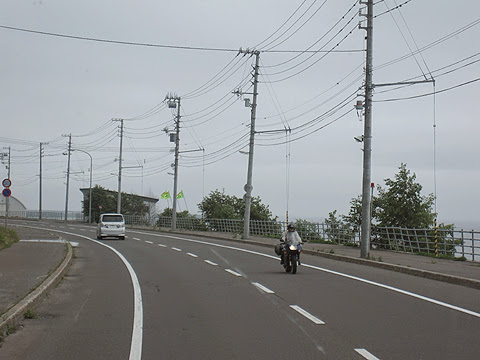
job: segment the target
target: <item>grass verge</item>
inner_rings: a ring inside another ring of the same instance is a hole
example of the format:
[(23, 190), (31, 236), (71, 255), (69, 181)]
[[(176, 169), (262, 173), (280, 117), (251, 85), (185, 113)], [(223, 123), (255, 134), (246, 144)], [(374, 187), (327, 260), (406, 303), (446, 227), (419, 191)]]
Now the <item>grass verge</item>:
[(5, 229), (4, 227), (0, 227), (0, 251), (11, 246), (14, 243), (19, 241), (19, 238), (17, 234), (14, 230), (10, 229)]

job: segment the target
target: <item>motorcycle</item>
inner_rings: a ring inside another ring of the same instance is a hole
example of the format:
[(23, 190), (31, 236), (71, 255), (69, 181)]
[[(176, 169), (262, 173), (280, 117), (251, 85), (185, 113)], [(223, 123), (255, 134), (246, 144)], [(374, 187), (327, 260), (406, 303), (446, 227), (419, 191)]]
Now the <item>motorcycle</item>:
[(277, 245), (275, 251), (277, 255), (281, 255), (283, 259), (283, 265), (287, 273), (296, 274), (298, 265), (300, 264), (299, 260), (300, 250), (298, 245), (294, 245), (292, 244), (288, 245), (283, 243)]

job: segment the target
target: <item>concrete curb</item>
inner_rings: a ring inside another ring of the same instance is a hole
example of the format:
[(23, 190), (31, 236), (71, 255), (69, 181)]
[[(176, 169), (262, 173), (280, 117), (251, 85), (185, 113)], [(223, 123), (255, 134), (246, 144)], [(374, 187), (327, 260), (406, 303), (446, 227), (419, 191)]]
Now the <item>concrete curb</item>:
[[(302, 253), (328, 258), (334, 260), (347, 262), (374, 267), (420, 277), (472, 288), (480, 290), (480, 281), (478, 280), (440, 273), (399, 265), (392, 264), (378, 261), (335, 254), (320, 251), (308, 250), (304, 249)], [(191, 235), (200, 237), (226, 240), (236, 242), (261, 246), (265, 247), (274, 248), (275, 245), (251, 240), (229, 238), (225, 236), (214, 236), (207, 234), (193, 234), (186, 232), (159, 231), (168, 234)]]
[(66, 241), (67, 247), (67, 253), (64, 259), (58, 268), (40, 285), (17, 304), (0, 317), (0, 337), (5, 336), (8, 330), (17, 328), (22, 321), (27, 310), (35, 308), (60, 281), (70, 267), (73, 256), (73, 251), (70, 243)]

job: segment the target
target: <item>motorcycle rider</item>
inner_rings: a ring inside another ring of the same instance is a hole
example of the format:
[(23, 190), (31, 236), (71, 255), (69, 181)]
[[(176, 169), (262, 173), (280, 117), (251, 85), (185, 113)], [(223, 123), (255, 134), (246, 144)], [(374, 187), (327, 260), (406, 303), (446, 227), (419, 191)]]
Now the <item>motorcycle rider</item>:
[[(300, 253), (302, 248), (303, 242), (301, 238), (296, 230), (294, 223), (292, 223), (292, 222), (288, 224), (287, 229), (282, 235), (282, 237), (280, 241), (285, 244), (284, 247), (286, 246), (295, 245), (298, 247), (298, 254), (299, 252), (298, 261), (299, 266), (300, 264)], [(281, 256), (281, 263), (283, 266), (284, 262), (284, 251), (282, 251)]]

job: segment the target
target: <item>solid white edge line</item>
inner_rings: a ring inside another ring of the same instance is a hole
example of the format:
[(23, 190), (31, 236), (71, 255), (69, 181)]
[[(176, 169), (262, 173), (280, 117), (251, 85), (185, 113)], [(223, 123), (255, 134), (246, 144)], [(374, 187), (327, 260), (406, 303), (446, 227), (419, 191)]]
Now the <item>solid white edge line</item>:
[(219, 265), (209, 260), (205, 260), (203, 261), (211, 265), (215, 266)]
[(274, 291), (271, 290), (261, 284), (257, 282), (252, 282), (252, 284), (261, 290), (268, 294), (274, 294)]
[(308, 312), (297, 305), (290, 305), (290, 307), (313, 322), (318, 325), (323, 325), (326, 323), (309, 313)]
[(365, 349), (354, 349), (355, 351), (366, 359), (369, 360), (380, 360), (380, 359), (376, 357)]
[(199, 257), (195, 254), (191, 253), (187, 253), (187, 255), (191, 256), (192, 257), (197, 258)]
[(76, 234), (54, 229), (49, 229), (37, 227), (25, 226), (24, 227), (54, 231), (86, 239), (110, 249), (122, 260), (130, 275), (134, 292), (134, 314), (132, 336), (130, 351), (129, 360), (141, 360), (143, 337), (143, 305), (140, 285), (136, 274), (132, 266), (120, 252), (114, 248), (99, 241), (95, 240), (83, 235)]
[(243, 275), (230, 269), (225, 269), (225, 271), (229, 273), (238, 277), (242, 276)]
[[(340, 276), (372, 285), (396, 292), (422, 300), (447, 308), (467, 314), (475, 317), (480, 318), (480, 313), (479, 313), (453, 305), (430, 298), (404, 290), (387, 285), (368, 280), (354, 276), (319, 267), (311, 265), (305, 264), (302, 261), (302, 266)], [(199, 240), (184, 238), (176, 236), (155, 234), (136, 231), (130, 231), (145, 235), (151, 235), (159, 237), (164, 237), (192, 242), (234, 250), (253, 254), (273, 259), (278, 260), (278, 256), (275, 256), (244, 249), (238, 248), (231, 246), (222, 245)]]

